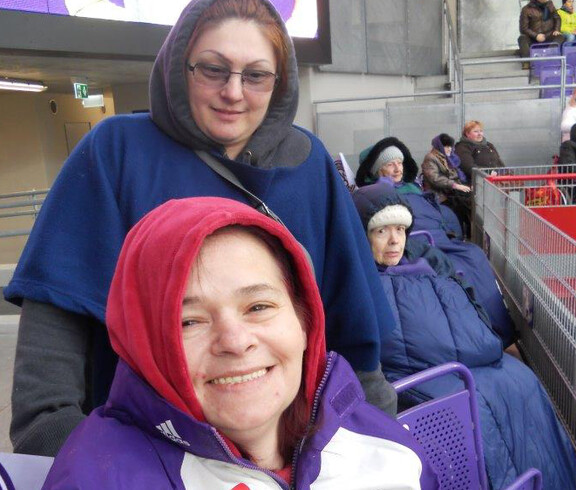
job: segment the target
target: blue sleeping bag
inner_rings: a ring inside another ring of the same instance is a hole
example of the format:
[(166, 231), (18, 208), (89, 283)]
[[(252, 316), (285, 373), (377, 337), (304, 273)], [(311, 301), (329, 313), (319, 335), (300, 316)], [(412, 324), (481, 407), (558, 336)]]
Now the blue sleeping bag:
[[(457, 278), (445, 274), (451, 267), (442, 264), (442, 257), (436, 254), (437, 265), (434, 270), (424, 258), (411, 261), (404, 259), (397, 267), (379, 267), (381, 280), (398, 325), (389, 340), (382, 343), (382, 368), (388, 379), (393, 381), (430, 367), (450, 361), (459, 361), (470, 368), (476, 382), (483, 443), (488, 477), (493, 489), (504, 488), (529, 467), (536, 467), (542, 471), (545, 489), (576, 489), (576, 457), (568, 437), (557, 419), (548, 397), (534, 374), (526, 365), (502, 352), (501, 340), (491, 327), (480, 306), (471, 301), (470, 294)], [(450, 376), (429, 382), (401, 396), (401, 403), (412, 404), (454, 391), (462, 385), (458, 377)]]
[(488, 260), (481, 248), (474, 244), (454, 238), (452, 240), (446, 233), (451, 231), (448, 225), (435, 196), (431, 193), (424, 193), (413, 184), (404, 184), (396, 188), (401, 197), (412, 209), (414, 216), (413, 231), (427, 230), (433, 238), (435, 246), (441, 250), (449, 257), (457, 272), (474, 288), (478, 302), (483, 306), (489, 315), (492, 326), (502, 339), (505, 348), (511, 345), (515, 340), (514, 326), (497, 285), (495, 277)]

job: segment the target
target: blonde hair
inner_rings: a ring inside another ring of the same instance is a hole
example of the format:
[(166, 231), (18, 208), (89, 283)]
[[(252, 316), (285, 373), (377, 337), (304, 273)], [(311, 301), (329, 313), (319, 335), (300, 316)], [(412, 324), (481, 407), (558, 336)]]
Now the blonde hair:
[(479, 121), (475, 120), (471, 120), (466, 122), (463, 128), (462, 132), (462, 136), (465, 137), (474, 127), (479, 126), (482, 130), (483, 128), (483, 124)]

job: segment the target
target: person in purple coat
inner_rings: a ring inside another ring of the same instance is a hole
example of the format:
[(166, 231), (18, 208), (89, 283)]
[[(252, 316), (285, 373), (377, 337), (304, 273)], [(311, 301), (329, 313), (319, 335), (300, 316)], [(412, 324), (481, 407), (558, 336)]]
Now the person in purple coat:
[(272, 488), (437, 489), (437, 480), (416, 440), (395, 419), (367, 403), (360, 384), (349, 364), (339, 354), (325, 352), (323, 307), (312, 266), (304, 249), (284, 226), (244, 204), (223, 198), (205, 197), (169, 201), (145, 216), (127, 235), (111, 285), (107, 308), (107, 324), (112, 345), (120, 359), (107, 403), (95, 411), (75, 429), (56, 458), (43, 488), (122, 489), (162, 488), (223, 490)]

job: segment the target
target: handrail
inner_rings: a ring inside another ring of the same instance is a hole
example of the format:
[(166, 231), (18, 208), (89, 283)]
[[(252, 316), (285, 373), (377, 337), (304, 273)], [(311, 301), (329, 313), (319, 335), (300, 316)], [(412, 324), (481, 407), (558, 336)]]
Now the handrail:
[(22, 191), (4, 194), (0, 194), (0, 199), (8, 198), (23, 197), (33, 195), (39, 195), (43, 194), (44, 195), (48, 193), (50, 189), (45, 189), (35, 190), (33, 189), (29, 191)]
[[(317, 100), (312, 103), (316, 105), (331, 103), (382, 100), (402, 98), (413, 98), (440, 95), (444, 96), (458, 94), (466, 94), (513, 91), (524, 90), (538, 90), (544, 88), (563, 88), (562, 94), (568, 88), (576, 88), (576, 83), (572, 84), (567, 84), (563, 77), (561, 84), (553, 85), (545, 85), (537, 84), (525, 86), (465, 89), (462, 82), (458, 90), (447, 90), (380, 96), (345, 98), (340, 98)], [(460, 62), (462, 67), (467, 66), (485, 64), (495, 64), (517, 62), (528, 60), (534, 61), (534, 58), (488, 58), (484, 60), (465, 60)], [(539, 57), (538, 60), (560, 60), (562, 66), (566, 67), (565, 56), (552, 56), (550, 57)]]
[(43, 199), (37, 200), (39, 199), (34, 199), (32, 200), (22, 201), (18, 201), (7, 203), (0, 203), (0, 209), (11, 209), (21, 207), (41, 205), (44, 201)]
[(488, 176), (484, 179), (491, 182), (519, 182), (530, 181), (551, 180), (555, 180), (576, 179), (576, 173), (552, 173), (548, 174), (541, 174), (519, 175), (504, 175)]
[[(576, 84), (566, 84), (566, 58), (563, 54), (559, 56), (551, 56), (534, 58), (528, 57), (501, 58), (497, 59), (491, 58), (472, 60), (468, 60), (460, 61), (460, 69), (462, 73), (462, 81), (463, 79), (463, 68), (466, 66), (472, 66), (486, 64), (497, 64), (513, 62), (529, 62), (549, 60), (559, 60), (561, 65), (561, 83), (558, 85), (533, 85), (530, 87), (540, 88), (544, 87), (549, 88), (556, 88), (560, 87), (561, 91), (559, 99), (560, 107), (560, 112), (562, 112), (566, 104), (565, 89), (568, 87), (576, 87)], [(481, 89), (482, 92), (493, 92), (504, 91), (503, 88), (495, 88), (491, 89)], [(462, 102), (462, 121), (464, 121), (464, 117), (463, 110), (464, 105)], [(464, 82), (462, 83), (461, 87), (463, 91)], [(504, 89), (513, 90), (510, 88), (504, 87)]]
[[(44, 202), (44, 197), (49, 191), (49, 189), (33, 190), (27, 191), (22, 191), (0, 194), (0, 210), (9, 210), (21, 208), (28, 208), (30, 209), (19, 210), (0, 213), (0, 219), (7, 218), (13, 218), (30, 216), (35, 220), (41, 206)], [(24, 228), (0, 231), (0, 238), (3, 238), (29, 235), (32, 229)], [(19, 199), (21, 198), (29, 198), (27, 199)]]
[(456, 40), (455, 29), (453, 20), (447, 0), (443, 0), (443, 20), (447, 28), (448, 46), (449, 53), (448, 58), (448, 79), (450, 82), (451, 89), (454, 90), (463, 81), (458, 79), (459, 74), (456, 67), (460, 65), (460, 54)]

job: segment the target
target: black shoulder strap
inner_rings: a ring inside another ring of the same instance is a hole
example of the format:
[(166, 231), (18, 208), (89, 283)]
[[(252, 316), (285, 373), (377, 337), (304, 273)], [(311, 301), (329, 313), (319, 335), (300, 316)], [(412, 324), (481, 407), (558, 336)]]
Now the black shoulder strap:
[(255, 209), (261, 213), (271, 218), (285, 226), (279, 217), (257, 196), (244, 187), (236, 176), (216, 158), (205, 151), (201, 150), (195, 150), (196, 153), (211, 169), (237, 188), (241, 190), (248, 198)]

